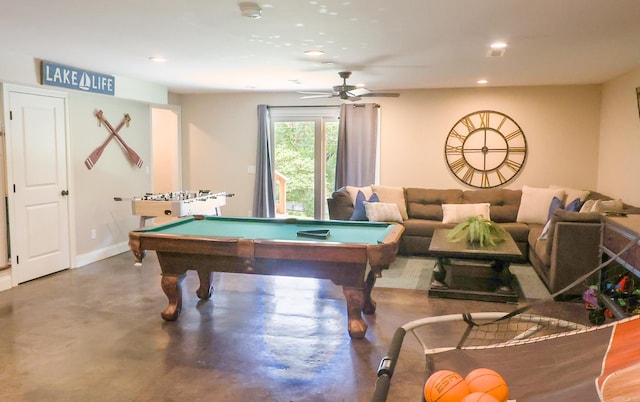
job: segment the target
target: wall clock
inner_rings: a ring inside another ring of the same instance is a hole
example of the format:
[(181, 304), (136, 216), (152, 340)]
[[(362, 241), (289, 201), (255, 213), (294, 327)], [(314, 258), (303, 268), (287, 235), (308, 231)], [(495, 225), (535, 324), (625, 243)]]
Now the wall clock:
[(490, 188), (502, 185), (513, 179), (523, 167), (527, 156), (527, 143), (524, 133), (518, 124), (511, 118), (505, 114), (497, 111), (482, 110), (468, 114), (457, 121), (447, 136), (445, 146), (445, 156), (448, 167), (457, 179), (470, 186), (478, 188)]

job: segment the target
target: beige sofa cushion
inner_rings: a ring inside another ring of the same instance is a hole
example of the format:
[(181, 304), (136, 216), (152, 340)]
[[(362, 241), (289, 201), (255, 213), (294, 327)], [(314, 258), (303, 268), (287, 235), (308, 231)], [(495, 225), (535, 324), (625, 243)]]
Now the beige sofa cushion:
[(523, 186), (520, 207), (518, 212), (516, 221), (524, 223), (535, 223), (544, 225), (547, 222), (549, 213), (549, 209), (553, 198), (556, 197), (560, 200), (564, 200), (565, 192), (561, 189), (537, 188), (535, 187)]
[(373, 193), (379, 194), (378, 195), (380, 202), (387, 203), (395, 203), (398, 207), (399, 212), (403, 220), (409, 219), (408, 218), (406, 203), (405, 199), (404, 188), (400, 187), (393, 187), (376, 185), (372, 185), (371, 188)]

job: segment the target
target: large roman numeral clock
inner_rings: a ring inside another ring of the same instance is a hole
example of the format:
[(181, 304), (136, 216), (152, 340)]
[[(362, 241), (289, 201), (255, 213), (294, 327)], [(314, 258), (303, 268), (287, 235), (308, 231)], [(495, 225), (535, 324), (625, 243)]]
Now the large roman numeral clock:
[(497, 187), (506, 183), (513, 179), (523, 167), (527, 156), (527, 144), (525, 136), (519, 125), (508, 116), (500, 112), (484, 110), (471, 113), (458, 120), (448, 134), (445, 145), (445, 156), (448, 167), (457, 179), (470, 186), (478, 188), (490, 188)]

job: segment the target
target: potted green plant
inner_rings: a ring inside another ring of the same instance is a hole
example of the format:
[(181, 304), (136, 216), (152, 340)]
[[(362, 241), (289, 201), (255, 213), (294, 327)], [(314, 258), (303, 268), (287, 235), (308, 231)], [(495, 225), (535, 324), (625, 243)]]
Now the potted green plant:
[(486, 245), (493, 245), (504, 240), (506, 231), (496, 223), (487, 219), (480, 215), (471, 217), (460, 223), (447, 234), (447, 239), (451, 241), (459, 241), (466, 238), (471, 243), (478, 243), (482, 248)]

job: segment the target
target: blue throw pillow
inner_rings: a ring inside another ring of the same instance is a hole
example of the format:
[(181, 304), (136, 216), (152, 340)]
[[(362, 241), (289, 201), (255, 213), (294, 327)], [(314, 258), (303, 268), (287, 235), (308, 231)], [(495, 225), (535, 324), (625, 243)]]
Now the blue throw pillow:
[(379, 199), (377, 193), (373, 193), (369, 199), (370, 200), (366, 200), (364, 193), (362, 191), (358, 191), (358, 193), (356, 197), (356, 201), (354, 206), (354, 210), (352, 215), (350, 218), (351, 221), (367, 221), (368, 219), (366, 215), (366, 209), (365, 211), (364, 201), (373, 202), (379, 202)]
[(576, 199), (572, 201), (566, 205), (565, 210), (573, 212), (579, 212), (583, 204), (580, 199), (581, 198), (576, 198)]
[(547, 220), (551, 219), (551, 217), (556, 209), (562, 208), (562, 201), (557, 197), (553, 197), (552, 201), (551, 202), (548, 214), (548, 218)]

